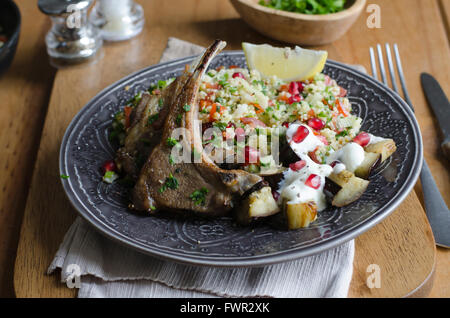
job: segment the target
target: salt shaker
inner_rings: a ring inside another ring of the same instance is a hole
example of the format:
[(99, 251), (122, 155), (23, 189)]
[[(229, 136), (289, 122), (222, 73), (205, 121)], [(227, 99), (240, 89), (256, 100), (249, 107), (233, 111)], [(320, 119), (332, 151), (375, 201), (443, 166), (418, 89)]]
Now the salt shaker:
[(88, 22), (87, 11), (94, 0), (38, 0), (38, 6), (40, 10), (51, 18), (52, 26), (45, 39), (47, 47), (47, 51), (50, 57), (58, 61), (71, 62), (80, 62), (95, 56), (101, 47), (103, 42), (98, 30)]
[(91, 13), (89, 19), (91, 23), (99, 29), (103, 39), (109, 41), (121, 41), (129, 39), (139, 34), (142, 30), (145, 22), (143, 7), (132, 0), (98, 0)]

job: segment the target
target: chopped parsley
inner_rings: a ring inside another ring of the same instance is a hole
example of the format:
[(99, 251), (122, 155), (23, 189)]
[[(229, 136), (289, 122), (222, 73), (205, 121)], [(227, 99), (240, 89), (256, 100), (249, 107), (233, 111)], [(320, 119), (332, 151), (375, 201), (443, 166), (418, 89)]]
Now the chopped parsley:
[(142, 92), (141, 92), (137, 94), (129, 100), (127, 101), (127, 105), (131, 105), (129, 106), (134, 107), (138, 105), (142, 98)]
[(181, 125), (182, 123), (182, 114), (178, 114), (176, 118), (176, 123), (177, 125)]
[(185, 112), (189, 112), (191, 108), (192, 107), (188, 104), (185, 104), (183, 107), (183, 108)]
[(339, 139), (337, 138), (348, 136), (349, 132), (347, 130), (343, 130), (343, 131), (337, 134), (336, 135), (336, 139)]
[(179, 183), (177, 179), (170, 173), (169, 177), (167, 178), (166, 178), (165, 182), (161, 188), (159, 190), (160, 193), (164, 192), (165, 190), (170, 189), (174, 190), (178, 188), (179, 187)]
[(149, 117), (148, 120), (148, 125), (152, 125), (159, 117), (159, 116), (158, 112), (157, 114), (155, 114)]
[(217, 127), (218, 128), (222, 131), (226, 131), (227, 125), (226, 123), (220, 122), (214, 122), (213, 125), (213, 127)]
[(161, 98), (160, 97), (158, 101), (158, 105), (161, 109), (164, 105), (164, 100)]
[(63, 179), (69, 179), (69, 176), (64, 174), (62, 174), (59, 176)]
[(172, 138), (169, 137), (167, 140), (167, 145), (171, 147), (172, 147), (178, 144), (178, 141), (176, 139)]
[(169, 162), (171, 165), (175, 164), (174, 160), (172, 155), (169, 155)]
[(200, 188), (202, 189), (196, 190), (190, 195), (190, 197), (194, 202), (197, 205), (205, 205), (206, 199), (206, 195), (207, 195), (209, 191), (204, 187)]

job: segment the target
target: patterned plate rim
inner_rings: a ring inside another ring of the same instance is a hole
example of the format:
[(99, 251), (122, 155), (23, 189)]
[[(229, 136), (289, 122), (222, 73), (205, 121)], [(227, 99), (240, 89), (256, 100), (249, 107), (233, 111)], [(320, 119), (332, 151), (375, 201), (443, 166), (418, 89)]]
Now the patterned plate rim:
[[(117, 242), (149, 255), (165, 260), (169, 260), (186, 264), (203, 266), (238, 267), (255, 267), (279, 263), (313, 255), (338, 246), (360, 235), (379, 223), (394, 211), (411, 192), (419, 176), (423, 161), (423, 145), (419, 126), (414, 114), (406, 103), (400, 96), (387, 86), (366, 74), (354, 69), (347, 65), (333, 60), (327, 60), (327, 65), (334, 67), (354, 76), (362, 78), (373, 87), (380, 89), (399, 105), (414, 133), (414, 153), (413, 166), (397, 194), (373, 215), (354, 227), (346, 230), (327, 241), (317, 243), (312, 246), (289, 249), (268, 254), (242, 257), (210, 257), (187, 255), (181, 250), (177, 252), (147, 246), (143, 243), (133, 240), (127, 236), (113, 229), (93, 215), (78, 196), (70, 179), (60, 181), (71, 204), (84, 219), (103, 235)], [(67, 168), (68, 141), (79, 122), (80, 118), (87, 109), (111, 90), (133, 79), (143, 73), (150, 71), (156, 72), (161, 69), (177, 65), (190, 63), (196, 56), (191, 56), (147, 67), (131, 74), (119, 80), (105, 88), (89, 101), (75, 116), (67, 128), (61, 144), (59, 160), (60, 175), (66, 174)], [(243, 51), (226, 51), (220, 54), (243, 56)]]

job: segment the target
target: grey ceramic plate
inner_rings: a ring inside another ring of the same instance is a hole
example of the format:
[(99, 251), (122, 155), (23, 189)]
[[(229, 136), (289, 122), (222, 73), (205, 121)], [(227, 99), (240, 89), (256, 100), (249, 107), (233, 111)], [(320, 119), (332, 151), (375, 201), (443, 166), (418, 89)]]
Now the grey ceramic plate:
[[(102, 233), (128, 246), (160, 258), (197, 265), (230, 266), (258, 266), (291, 260), (311, 255), (337, 246), (361, 234), (381, 221), (397, 207), (412, 189), (417, 179), (422, 162), (422, 146), (419, 128), (414, 116), (405, 103), (391, 90), (368, 76), (337, 62), (328, 61), (324, 72), (333, 78), (348, 91), (354, 110), (364, 120), (362, 129), (379, 136), (393, 138), (398, 146), (397, 152), (380, 168), (372, 179), (369, 188), (358, 201), (344, 208), (329, 208), (319, 214), (318, 220), (308, 228), (292, 231), (283, 231), (264, 224), (258, 224), (248, 227), (237, 226), (230, 217), (211, 220), (192, 218), (171, 218), (163, 215), (159, 216), (140, 215), (127, 210), (127, 189), (118, 184), (108, 185), (101, 181), (102, 177), (99, 169), (104, 161), (114, 157), (115, 146), (108, 141), (108, 131), (113, 115), (136, 93), (147, 88), (158, 80), (178, 76), (193, 58), (185, 58), (179, 60), (150, 67), (129, 76), (106, 88), (95, 97), (78, 113), (69, 126), (64, 137), (60, 152), (60, 172), (71, 177), (62, 181), (67, 196), (80, 215)], [(245, 59), (242, 52), (224, 52), (213, 61), (211, 67), (235, 65), (245, 66)]]

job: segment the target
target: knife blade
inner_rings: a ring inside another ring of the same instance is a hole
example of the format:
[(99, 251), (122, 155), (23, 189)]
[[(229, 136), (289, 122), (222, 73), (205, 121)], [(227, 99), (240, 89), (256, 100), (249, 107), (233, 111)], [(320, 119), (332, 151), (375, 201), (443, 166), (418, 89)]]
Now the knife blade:
[(430, 105), (437, 119), (443, 135), (444, 140), (441, 146), (447, 158), (450, 159), (450, 104), (448, 99), (446, 95), (441, 87), (435, 78), (431, 75), (426, 73), (421, 73), (421, 81), (424, 92), (429, 105)]

